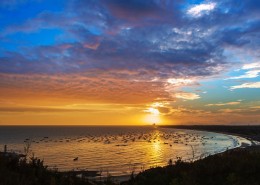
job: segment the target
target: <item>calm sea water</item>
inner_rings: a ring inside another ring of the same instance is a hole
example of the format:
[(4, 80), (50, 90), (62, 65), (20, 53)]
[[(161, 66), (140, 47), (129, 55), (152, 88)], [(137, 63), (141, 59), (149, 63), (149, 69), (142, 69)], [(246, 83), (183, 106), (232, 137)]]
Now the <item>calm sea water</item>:
[[(177, 157), (181, 157), (184, 160), (191, 160), (224, 151), (228, 148), (233, 148), (240, 145), (239, 139), (233, 136), (208, 132), (185, 130), (180, 130), (169, 128), (137, 127), (103, 126), (102, 127), (90, 126), (81, 127), (79, 126), (62, 127), (54, 126), (49, 127), (45, 126), (29, 127), (0, 127), (0, 146), (8, 145), (8, 150), (23, 153), (25, 144), (30, 143), (31, 153), (40, 158), (50, 167), (55, 167), (61, 170), (75, 170), (79, 169), (88, 170), (97, 170), (105, 173), (109, 172), (112, 175), (127, 175), (133, 171), (138, 172), (145, 169), (156, 166), (161, 166), (166, 165), (169, 159), (176, 160)], [(72, 160), (78, 156), (78, 161)]]

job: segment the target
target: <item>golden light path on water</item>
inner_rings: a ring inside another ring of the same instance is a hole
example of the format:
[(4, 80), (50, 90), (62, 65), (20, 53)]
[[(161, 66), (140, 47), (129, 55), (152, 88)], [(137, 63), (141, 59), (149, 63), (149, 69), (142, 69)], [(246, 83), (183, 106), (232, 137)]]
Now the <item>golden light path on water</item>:
[[(3, 127), (0, 131), (0, 145), (7, 144), (9, 149), (18, 150), (23, 151), (24, 142), (31, 142), (31, 149), (34, 155), (42, 159), (50, 168), (55, 167), (61, 170), (93, 170), (102, 171), (104, 176), (108, 172), (113, 176), (130, 174), (133, 171), (138, 172), (145, 169), (156, 166), (162, 166), (167, 164), (169, 159), (176, 160), (177, 157), (181, 157), (184, 160), (192, 160), (212, 154), (224, 151), (228, 148), (239, 146), (239, 140), (232, 136), (220, 134), (205, 132), (181, 130), (177, 130), (168, 128), (138, 127), (115, 127), (20, 127), (16, 129), (15, 127)], [(74, 157), (78, 157), (78, 161), (73, 161)]]

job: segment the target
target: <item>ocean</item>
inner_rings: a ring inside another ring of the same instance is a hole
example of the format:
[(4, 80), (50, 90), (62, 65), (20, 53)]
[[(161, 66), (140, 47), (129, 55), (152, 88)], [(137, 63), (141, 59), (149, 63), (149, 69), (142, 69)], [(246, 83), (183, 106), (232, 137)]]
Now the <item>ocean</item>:
[(238, 137), (223, 134), (200, 131), (184, 130), (169, 128), (155, 128), (151, 126), (1, 126), (0, 129), (0, 151), (4, 151), (4, 145), (7, 145), (8, 151), (13, 152), (23, 153), (25, 145), (30, 146), (30, 154), (44, 160), (44, 164), (48, 165), (49, 168), (57, 168), (61, 171), (74, 170), (95, 170), (99, 171), (103, 174), (109, 174), (113, 176), (119, 176), (128, 175), (133, 171), (136, 173), (151, 167), (167, 165), (169, 160), (175, 161), (178, 158), (187, 161), (197, 160), (206, 156), (222, 152), (226, 150), (240, 146), (241, 143)]

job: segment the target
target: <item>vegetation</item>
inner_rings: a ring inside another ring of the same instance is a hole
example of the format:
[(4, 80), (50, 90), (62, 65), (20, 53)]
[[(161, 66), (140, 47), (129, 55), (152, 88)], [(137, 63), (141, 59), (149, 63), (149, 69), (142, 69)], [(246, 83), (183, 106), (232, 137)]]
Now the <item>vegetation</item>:
[(254, 149), (238, 149), (225, 152), (221, 154), (210, 156), (204, 159), (189, 163), (188, 162), (184, 162), (179, 159), (172, 165), (170, 161), (168, 166), (164, 167), (159, 167), (150, 169), (143, 172), (138, 175), (127, 182), (121, 183), (124, 185), (260, 185), (260, 178), (259, 174), (260, 168), (260, 151), (259, 147), (254, 147)]
[(103, 182), (99, 182), (91, 181), (87, 178), (83, 176), (78, 178), (77, 173), (62, 173), (55, 170), (51, 170), (47, 168), (44, 164), (42, 160), (32, 157), (28, 160), (25, 156), (21, 158), (20, 156), (14, 154), (6, 153), (0, 153), (0, 185), (100, 185), (98, 184), (112, 185), (114, 184), (111, 179), (112, 178), (108, 178)]

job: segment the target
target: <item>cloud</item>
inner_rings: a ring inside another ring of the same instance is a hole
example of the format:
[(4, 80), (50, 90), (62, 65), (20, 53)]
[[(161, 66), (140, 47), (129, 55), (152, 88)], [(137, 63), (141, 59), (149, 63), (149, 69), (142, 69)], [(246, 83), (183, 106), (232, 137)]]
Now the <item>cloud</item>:
[(194, 81), (191, 79), (184, 79), (182, 78), (178, 79), (174, 78), (170, 78), (166, 81), (169, 83), (174, 86), (182, 86), (187, 85), (194, 84)]
[(230, 114), (235, 114), (242, 115), (240, 114), (247, 115), (259, 115), (260, 111), (260, 110), (256, 109), (250, 109), (237, 108), (233, 109), (221, 109), (218, 111), (219, 113)]
[(252, 106), (254, 107), (249, 107), (252, 109), (260, 109), (260, 106)]
[(245, 83), (240, 85), (232, 86), (230, 88), (231, 90), (245, 88), (260, 88), (260, 82), (248, 82), (250, 83)]
[(145, 112), (155, 115), (159, 115), (160, 113), (160, 111), (158, 109), (150, 107), (150, 108), (145, 109), (144, 112)]
[(160, 107), (156, 108), (158, 109), (160, 113), (165, 114), (169, 114), (171, 111), (172, 110), (168, 107)]
[(175, 93), (174, 96), (175, 97), (180, 99), (191, 100), (199, 99), (200, 97), (198, 94), (185, 92), (178, 92), (180, 93)]
[[(23, 54), (15, 52), (6, 52), (4, 56), (0, 58), (2, 62), (0, 64), (1, 72), (24, 73), (48, 73), (77, 72), (88, 71), (93, 69), (100, 70), (116, 70), (149, 71), (149, 73), (141, 73), (146, 75), (149, 80), (155, 77), (162, 79), (173, 79), (182, 78), (186, 76), (209, 76), (220, 72), (221, 67), (225, 63), (217, 58), (222, 54), (219, 54), (219, 49), (214, 46), (210, 46), (206, 42), (206, 38), (199, 39), (195, 36), (190, 36), (193, 43), (190, 43), (190, 40), (177, 42), (174, 40), (183, 36), (176, 35), (174, 31), (169, 34), (162, 30), (160, 32), (165, 32), (165, 39), (159, 39), (159, 28), (155, 27), (154, 30), (139, 29), (134, 29), (130, 32), (126, 34), (120, 34), (112, 37), (108, 36), (97, 37), (94, 33), (83, 36), (86, 40), (80, 39), (82, 42), (70, 43), (70, 47), (61, 49), (60, 45), (48, 46), (42, 46), (22, 51)], [(164, 48), (162, 52), (161, 46), (166, 44), (171, 44), (171, 48)], [(76, 31), (84, 33), (89, 33), (86, 29)], [(157, 41), (153, 41), (153, 36)], [(77, 33), (79, 38), (80, 33)], [(208, 45), (206, 48), (204, 44)]]
[(243, 75), (238, 76), (234, 77), (230, 77), (226, 79), (238, 79), (251, 78), (255, 78), (259, 76), (260, 70), (249, 70), (251, 71), (248, 71)]
[[(243, 75), (232, 77), (226, 78), (229, 79), (236, 79), (251, 78), (255, 78), (259, 76), (260, 70), (260, 63), (258, 62), (254, 63), (252, 63), (243, 65), (241, 69), (243, 70), (248, 70), (247, 73), (246, 71), (244, 75)], [(240, 70), (240, 69), (238, 70), (239, 72)]]
[(75, 104), (47, 105), (49, 106), (41, 105), (43, 106), (39, 105), (31, 106), (33, 105), (28, 105), (28, 102), (24, 104), (6, 104), (4, 101), (3, 104), (7, 106), (0, 106), (0, 112), (24, 112), (45, 113), (49, 113), (70, 112), (80, 112), (85, 113), (83, 112), (92, 113), (102, 113), (107, 112), (105, 113), (112, 112), (121, 112), (128, 111), (132, 109), (136, 109), (140, 108), (141, 105), (126, 104), (101, 104), (103, 103), (93, 104), (89, 103), (83, 104)]
[(243, 65), (242, 69), (246, 70), (251, 69), (260, 68), (260, 62), (254, 62), (256, 63), (252, 63)]
[(152, 16), (157, 13), (158, 13), (160, 7), (159, 6), (155, 1), (146, 1), (134, 0), (130, 0), (123, 2), (119, 0), (103, 0), (104, 4), (107, 5), (108, 8), (114, 16), (118, 17), (116, 18), (131, 19), (142, 18), (148, 16)]
[[(159, 98), (164, 99), (171, 99), (169, 93), (165, 91), (163, 83), (157, 82), (137, 82), (129, 80), (130, 79), (116, 78), (114, 74), (110, 76), (109, 72), (105, 73), (98, 73), (98, 71), (93, 71), (93, 74), (88, 73), (74, 74), (59, 74), (53, 75), (33, 74), (29, 75), (13, 74), (0, 74), (1, 81), (0, 82), (0, 96), (4, 99), (17, 99), (27, 101), (32, 98), (35, 103), (43, 98), (47, 101), (51, 102), (56, 101), (74, 101), (84, 103), (89, 103), (93, 102), (100, 103), (117, 103), (126, 104), (124, 103), (134, 104), (149, 103), (154, 101)], [(95, 78), (97, 74), (100, 78)]]
[[(218, 74), (224, 70), (227, 65), (223, 55), (223, 47), (219, 47), (224, 42), (223, 35), (232, 36), (233, 32), (226, 34), (227, 28), (217, 29), (217, 27), (222, 27), (222, 21), (217, 19), (215, 23), (216, 29), (211, 28), (211, 25), (203, 20), (197, 20), (192, 24), (178, 7), (182, 5), (181, 2), (153, 1), (146, 2), (135, 0), (128, 1), (123, 3), (117, 0), (105, 1), (85, 1), (77, 0), (69, 3), (67, 8), (62, 12), (42, 12), (35, 17), (21, 24), (15, 25), (11, 25), (5, 29), (5, 33), (11, 33), (37, 31), (50, 28), (57, 28), (63, 31), (63, 35), (59, 35), (60, 41), (56, 44), (49, 46), (30, 47), (24, 46), (21, 50), (14, 52), (10, 52), (6, 51), (0, 58), (1, 62), (0, 67), (1, 72), (24, 74), (29, 73), (43, 73), (47, 74), (58, 73), (70, 73), (85, 72), (93, 70), (110, 70), (123, 71), (128, 70), (141, 72), (137, 80), (150, 80), (156, 77), (160, 80), (175, 79), (182, 79), (194, 77), (205, 77)], [(192, 12), (200, 12), (207, 11), (205, 7), (217, 6), (209, 2), (209, 4), (195, 5)], [(135, 14), (134, 20), (130, 20), (126, 17), (131, 14)], [(237, 35), (235, 40), (239, 40), (242, 35)], [(71, 45), (67, 48), (61, 48), (62, 45)], [(221, 14), (220, 10), (216, 8), (216, 13)], [(248, 35), (245, 31), (243, 37)], [(250, 23), (247, 27), (252, 28)], [(114, 31), (112, 36), (110, 31)], [(164, 11), (167, 15), (162, 14)], [(73, 11), (77, 8), (77, 12)], [(211, 16), (215, 18), (215, 14)]]
[(210, 104), (205, 105), (207, 106), (222, 106), (233, 105), (237, 105), (241, 103), (240, 101), (235, 101), (237, 102), (232, 102), (222, 103)]
[(45, 112), (43, 113), (49, 112), (53, 112), (51, 113), (58, 112), (99, 112), (103, 110), (82, 109), (71, 109), (61, 108), (45, 107), (0, 107), (0, 112), (38, 112), (36, 113)]
[(167, 115), (171, 113), (171, 109), (172, 109), (170, 105), (170, 102), (168, 101), (158, 101), (156, 102), (155, 102), (151, 104), (145, 105), (149, 108), (145, 109), (148, 110), (150, 108), (158, 110), (160, 114)]
[(215, 9), (216, 5), (216, 3), (212, 2), (208, 3), (202, 4), (192, 6), (191, 8), (187, 10), (187, 13), (195, 17), (198, 17), (204, 14), (206, 14)]

